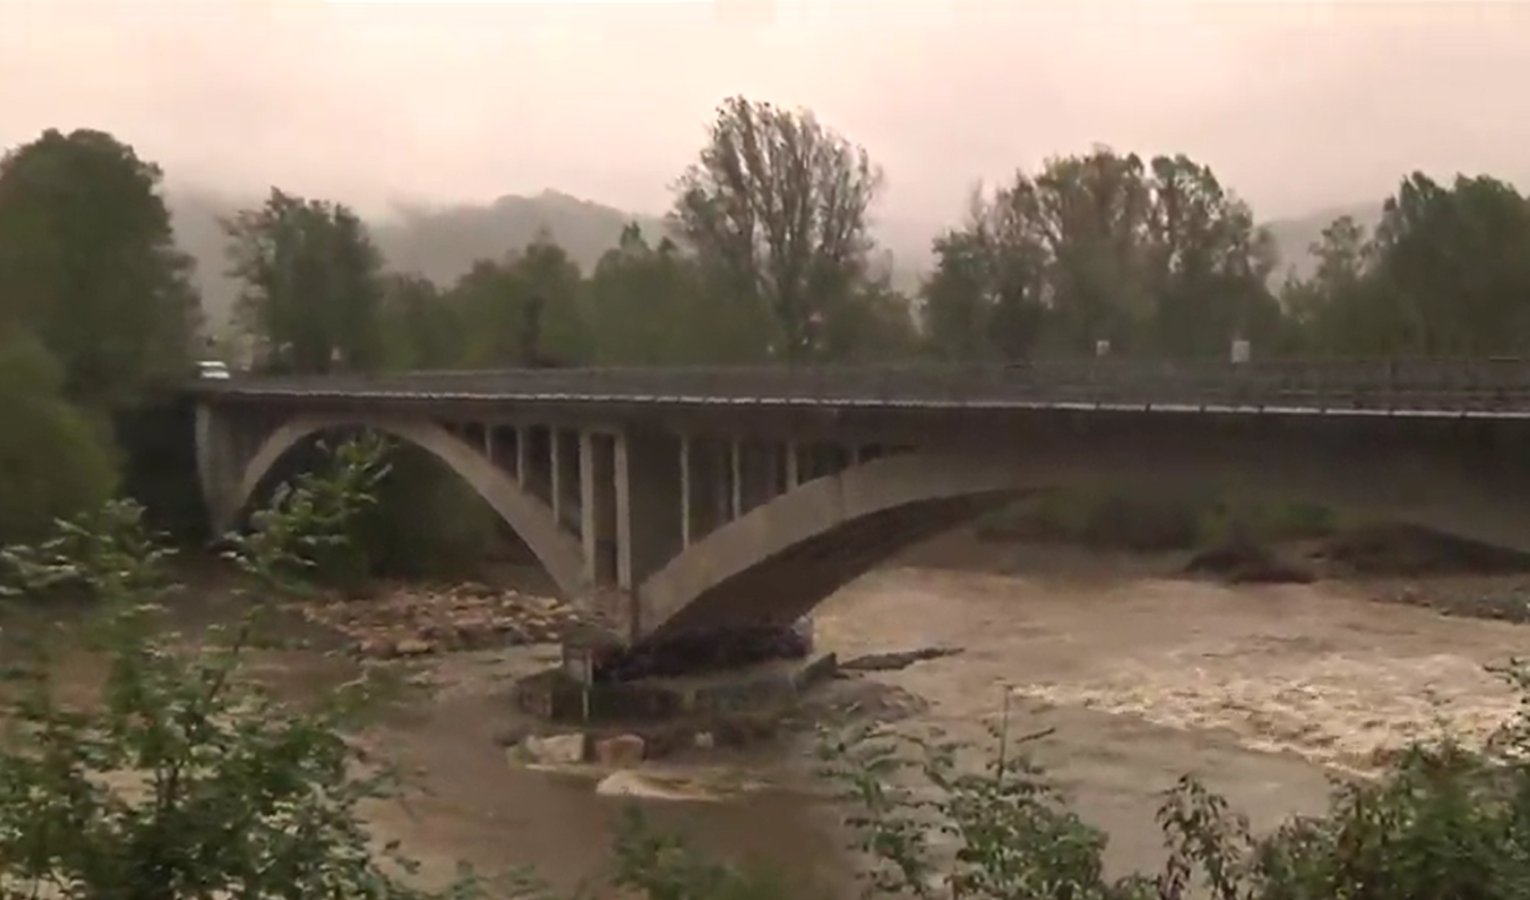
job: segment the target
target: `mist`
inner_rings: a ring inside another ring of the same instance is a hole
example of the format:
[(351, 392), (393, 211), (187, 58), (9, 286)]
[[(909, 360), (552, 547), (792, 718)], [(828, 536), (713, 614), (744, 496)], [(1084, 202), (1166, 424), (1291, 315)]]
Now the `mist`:
[(15, 146), (48, 127), (107, 129), (165, 168), (169, 182), (237, 195), (272, 186), (348, 202), (376, 217), (399, 205), (478, 202), (551, 188), (636, 212), (663, 212), (671, 185), (700, 145), (715, 103), (733, 93), (806, 108), (868, 149), (888, 174), (876, 220), (894, 243), (918, 243), (959, 216), (974, 185), (1098, 143), (1143, 153), (1183, 152), (1209, 164), (1266, 219), (1380, 198), (1409, 170), (1486, 172), (1530, 182), (1530, 7), (1515, 4), (1091, 3), (816, 2), (530, 3), (138, 2), (10, 0), (0, 38), (0, 145)]

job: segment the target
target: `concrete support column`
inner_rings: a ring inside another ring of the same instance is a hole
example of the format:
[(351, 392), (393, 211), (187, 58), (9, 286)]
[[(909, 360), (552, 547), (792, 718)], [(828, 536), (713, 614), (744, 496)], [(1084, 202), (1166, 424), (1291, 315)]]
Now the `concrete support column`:
[(730, 520), (732, 489), (730, 483), (732, 471), (729, 447), (732, 445), (726, 441), (711, 441), (712, 451), (709, 455), (713, 476), (712, 480), (713, 520), (712, 529), (720, 528)]
[(581, 495), (580, 530), (584, 552), (585, 578), (591, 586), (607, 585), (616, 581), (618, 576), (618, 540), (617, 513), (618, 495), (615, 467), (615, 438), (605, 433), (586, 431), (580, 434), (580, 491)]
[(243, 460), (238, 452), (239, 439), (232, 417), (222, 414), (210, 404), (202, 403), (197, 406), (195, 416), (195, 433), (198, 476), (210, 523), (215, 534), (219, 534), (231, 527), (238, 512), (236, 505), (243, 475)]
[(730, 520), (736, 520), (742, 515), (743, 507), (743, 481), (742, 446), (739, 440), (735, 439), (730, 442), (731, 483), (730, 512)]
[[(631, 485), (632, 471), (628, 439), (626, 433), (619, 433), (616, 437), (614, 453), (614, 474), (616, 494), (617, 568), (617, 583), (622, 590), (631, 591), (634, 586), (634, 562), (632, 549), (634, 508)], [(635, 630), (638, 623), (632, 623)]]
[(596, 452), (595, 435), (588, 431), (581, 431), (579, 438), (580, 488), (581, 492), (580, 521), (580, 533), (582, 538), (585, 581), (592, 586), (597, 583), (598, 555), (596, 517)]
[(679, 459), (680, 475), (680, 517), (681, 525), (682, 547), (690, 547), (692, 540), (692, 533), (691, 440), (689, 436), (681, 436)]
[(496, 465), (494, 425), (486, 423), (483, 427), (484, 453), (491, 465)]
[(785, 444), (786, 461), (786, 489), (790, 490), (796, 487), (801, 483), (800, 462), (800, 449), (796, 442), (792, 441)]
[(561, 527), (563, 522), (563, 503), (565, 475), (562, 464), (563, 456), (560, 445), (561, 431), (555, 427), (549, 429), (548, 437), (550, 481), (550, 501), (554, 522)]
[(515, 436), (515, 476), (523, 492), (527, 487), (528, 470), (527, 461), (528, 456), (527, 449), (529, 442), (529, 429), (523, 426), (516, 426), (514, 430)]

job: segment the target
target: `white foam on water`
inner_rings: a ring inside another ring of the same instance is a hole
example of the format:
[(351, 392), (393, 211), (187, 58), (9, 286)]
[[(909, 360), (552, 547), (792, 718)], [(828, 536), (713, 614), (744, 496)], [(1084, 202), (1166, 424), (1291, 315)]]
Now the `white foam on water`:
[(1035, 683), (1014, 688), (1016, 695), (1058, 705), (1079, 706), (1112, 714), (1137, 716), (1153, 724), (1185, 730), (1216, 730), (1232, 733), (1243, 747), (1270, 752), (1289, 752), (1335, 768), (1362, 772), (1375, 769), (1394, 751), (1412, 741), (1449, 734), (1468, 744), (1480, 743), (1517, 711), (1518, 699), (1510, 689), (1473, 659), (1447, 654), (1407, 657), (1330, 653), (1292, 658), (1230, 654), (1191, 661), (1181, 652), (1153, 660), (1125, 660), (1102, 677), (1065, 683)]

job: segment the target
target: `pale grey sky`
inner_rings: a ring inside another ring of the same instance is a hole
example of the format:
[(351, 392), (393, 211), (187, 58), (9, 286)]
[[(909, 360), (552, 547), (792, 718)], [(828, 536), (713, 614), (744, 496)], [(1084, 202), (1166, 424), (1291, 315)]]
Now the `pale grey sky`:
[(0, 145), (13, 146), (49, 126), (109, 129), (164, 166), (171, 179), (243, 192), (273, 184), (378, 210), (391, 200), (478, 201), (550, 187), (633, 210), (662, 211), (669, 185), (698, 147), (715, 103), (733, 92), (815, 110), (821, 119), (867, 147), (889, 176), (880, 216), (890, 223), (935, 227), (960, 215), (970, 185), (1098, 142), (1146, 153), (1180, 150), (1209, 163), (1266, 218), (1384, 195), (1407, 169), (1487, 171), (1530, 185), (1530, 3), (1271, 2), (856, 0), (629, 3), (437, 3), (199, 0), (0, 0)]

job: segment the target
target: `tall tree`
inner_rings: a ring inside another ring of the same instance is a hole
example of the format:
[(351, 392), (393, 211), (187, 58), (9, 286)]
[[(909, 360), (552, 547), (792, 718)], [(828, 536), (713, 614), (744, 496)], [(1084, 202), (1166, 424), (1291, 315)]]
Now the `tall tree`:
[(1288, 286), (1287, 302), (1302, 323), (1310, 346), (1322, 352), (1346, 355), (1456, 355), (1521, 354), (1530, 349), (1530, 202), (1509, 184), (1486, 176), (1459, 177), (1448, 187), (1418, 172), (1403, 179), (1396, 194), (1385, 202), (1383, 217), (1370, 241), (1351, 219), (1335, 221), (1311, 249), (1318, 263), (1312, 277)]
[(1089, 353), (1099, 340), (1108, 340), (1117, 350), (1186, 356), (1225, 353), (1230, 338), (1272, 334), (1281, 312), (1264, 283), (1273, 262), (1272, 243), (1253, 224), (1248, 207), (1223, 190), (1209, 169), (1182, 156), (1154, 158), (1146, 167), (1138, 157), (1098, 148), (1087, 155), (1049, 159), (1035, 177), (1018, 171), (1012, 183), (988, 196), (978, 194), (966, 225), (935, 240), (936, 271), (925, 287), (926, 318), (932, 342), (945, 354), (988, 351), (1012, 358), (1036, 352)]
[(191, 260), (176, 249), (169, 216), (159, 192), (160, 169), (138, 158), (132, 148), (99, 131), (79, 130), (66, 134), (51, 129), (36, 140), (6, 153), (0, 166), (0, 327), (35, 333), (63, 368), (63, 388), (69, 397), (99, 410), (114, 411), (130, 405), (151, 381), (184, 375), (199, 314), (198, 299), (189, 282)]
[(383, 349), (380, 316), (383, 292), (380, 256), (361, 221), (348, 207), (324, 201), (308, 200), (273, 189), (262, 207), (241, 211), (225, 224), (230, 240), (230, 274), (245, 282), (237, 309), (242, 327), (262, 343), (265, 366), (284, 371), (322, 373), (337, 370), (373, 368), (380, 363)]
[(1485, 176), (1457, 178), (1451, 187), (1442, 186), (1419, 172), (1404, 180), (1395, 196), (1388, 200), (1375, 234), (1378, 288), (1395, 298), (1403, 317), (1412, 327), (1407, 349), (1433, 355), (1523, 352), (1530, 347), (1530, 203), (1507, 183)]
[(881, 184), (881, 175), (864, 150), (819, 123), (811, 113), (790, 111), (735, 96), (721, 104), (700, 157), (679, 179), (672, 220), (729, 299), (761, 302), (770, 312), (779, 333), (778, 354), (789, 359), (809, 358), (824, 353), (823, 330), (836, 305), (848, 302), (865, 273), (868, 249), (867, 211)]
[(1266, 283), (1275, 264), (1274, 244), (1268, 233), (1255, 227), (1249, 206), (1223, 189), (1211, 169), (1182, 155), (1156, 157), (1152, 162), (1152, 198), (1149, 231), (1151, 293), (1153, 297), (1154, 343), (1159, 351), (1172, 356), (1204, 356), (1226, 353), (1230, 339), (1243, 336), (1265, 344), (1277, 331), (1281, 311)]

